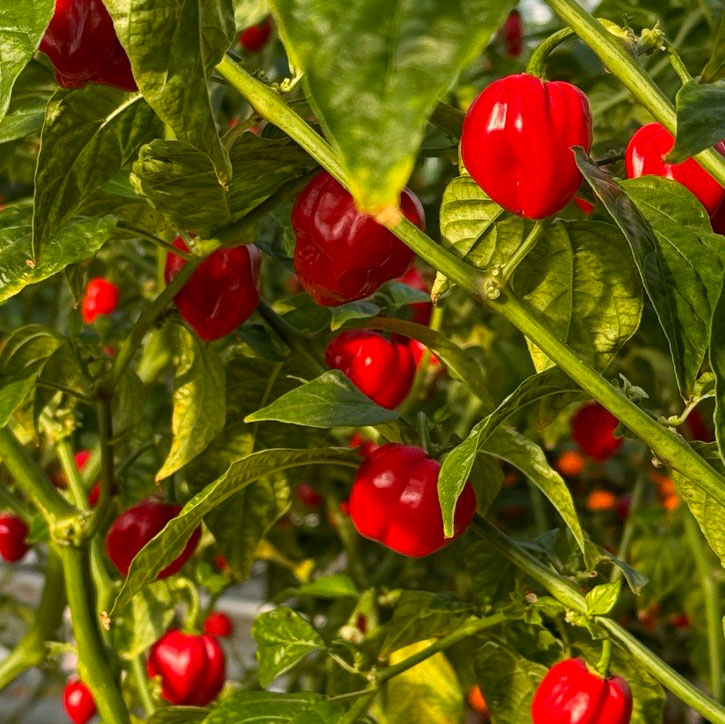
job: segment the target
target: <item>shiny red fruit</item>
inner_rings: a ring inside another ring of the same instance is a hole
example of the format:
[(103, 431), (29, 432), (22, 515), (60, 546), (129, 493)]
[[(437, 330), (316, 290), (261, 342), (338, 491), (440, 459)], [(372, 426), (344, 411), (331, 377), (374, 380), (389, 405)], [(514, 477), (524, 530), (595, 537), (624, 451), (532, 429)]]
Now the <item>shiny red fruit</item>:
[(130, 62), (116, 35), (112, 20), (101, 0), (56, 0), (54, 14), (40, 45), (40, 50), (49, 57), (54, 67), (58, 84), (65, 88), (79, 88), (90, 82), (113, 86), (126, 91), (134, 91), (138, 89), (132, 73)]
[(327, 363), (331, 368), (340, 370), (366, 395), (382, 407), (394, 410), (409, 394), (415, 377), (416, 367), (414, 359), (408, 345), (404, 342), (389, 340), (379, 333), (364, 330), (342, 332), (327, 345), (325, 357)]
[(507, 55), (513, 58), (517, 58), (522, 54), (523, 48), (523, 25), (520, 13), (516, 9), (510, 12), (500, 31), (500, 35), (503, 40)]
[(223, 638), (229, 637), (233, 632), (233, 626), (229, 617), (224, 613), (216, 611), (209, 614), (203, 626), (203, 633)]
[[(413, 339), (408, 339), (408, 345), (417, 367), (419, 366), (424, 355), (428, 350), (427, 347), (417, 340)], [(441, 373), (443, 372), (443, 367), (439, 358), (435, 355), (431, 353), (429, 357), (429, 366)]]
[(597, 403), (591, 403), (578, 410), (571, 420), (571, 429), (573, 438), (583, 453), (596, 460), (607, 460), (617, 451), (623, 442), (625, 438), (616, 438), (613, 434), (618, 424), (618, 420), (607, 410)]
[[(181, 509), (180, 505), (165, 503), (152, 497), (129, 508), (112, 523), (106, 539), (106, 551), (109, 558), (121, 575), (126, 576), (133, 559), (145, 544), (161, 531), (170, 520), (177, 516)], [(192, 534), (181, 554), (168, 566), (159, 573), (158, 579), (165, 578), (179, 571), (197, 547), (201, 533), (198, 527)]]
[(583, 180), (570, 147), (579, 145), (589, 152), (592, 140), (591, 112), (586, 95), (578, 88), (566, 82), (547, 82), (526, 73), (504, 77), (492, 83), (474, 100), (465, 117), (461, 142), (461, 150), (464, 163), (471, 176), (492, 199), (506, 210), (530, 219), (542, 219), (557, 213), (571, 201)]
[(64, 688), (63, 695), (63, 702), (65, 710), (68, 716), (74, 724), (85, 724), (96, 714), (96, 705), (89, 689), (79, 678), (75, 677), (67, 682)]
[[(397, 278), (406, 272), (415, 258), (414, 253), (390, 231), (376, 222), (373, 217), (359, 212), (351, 195), (326, 171), (322, 171), (312, 179), (298, 197), (292, 211), (292, 223), (296, 236), (294, 264), (300, 283), (319, 305), (334, 306), (371, 296), (384, 282)], [(419, 227), (424, 227), (424, 212), (419, 200), (406, 188), (401, 195), (401, 209), (405, 216)]]
[[(401, 554), (414, 557), (426, 556), (441, 549), (450, 541), (444, 537), (442, 514), (438, 498), (437, 483), (441, 464), (429, 457), (423, 448), (389, 443), (372, 452), (362, 463), (355, 478), (349, 502), (350, 515), (357, 531), (362, 535), (377, 541)], [(472, 486), (467, 482), (458, 500), (455, 515), (455, 536), (460, 535), (470, 524), (476, 509), (476, 499)]]
[(178, 630), (171, 630), (155, 643), (151, 649), (147, 665), (149, 677), (160, 676), (162, 685), (162, 697), (174, 705), (195, 706), (205, 706), (214, 700), (222, 689), (225, 679), (225, 655), (220, 645), (214, 637), (206, 634), (200, 636), (189, 634), (185, 634)]
[(318, 507), (322, 503), (322, 499), (317, 491), (307, 483), (303, 482), (298, 485), (295, 492), (298, 501), (303, 505), (312, 508)]
[(582, 659), (568, 659), (557, 664), (551, 668), (537, 689), (532, 704), (532, 716), (533, 724), (629, 724), (632, 711), (632, 697), (630, 688), (625, 680), (617, 676), (604, 679), (589, 670)]
[(271, 36), (273, 28), (273, 20), (269, 17), (259, 23), (248, 27), (241, 32), (239, 39), (241, 46), (247, 51), (251, 53), (258, 53), (266, 46)]
[[(666, 163), (664, 159), (673, 148), (674, 138), (660, 123), (651, 123), (642, 127), (632, 136), (627, 147), (625, 160), (628, 179), (649, 175), (659, 176), (679, 182), (691, 191), (705, 207), (714, 224), (714, 219), (725, 200), (725, 191), (715, 179), (692, 158), (677, 164)], [(725, 156), (725, 142), (720, 142), (715, 148)], [(725, 222), (715, 230), (721, 233), (725, 232)]]
[[(234, 247), (217, 249), (198, 267), (175, 298), (175, 302), (182, 316), (203, 341), (212, 341), (228, 335), (245, 321), (257, 308), (259, 301), (259, 271), (261, 256), (259, 249), (251, 244)], [(167, 285), (185, 265), (187, 260), (179, 256), (168, 254), (165, 268), (165, 278)], [(175, 247), (184, 251), (189, 249), (179, 236), (174, 242)]]
[(16, 515), (9, 513), (2, 513), (0, 516), (0, 555), (5, 561), (12, 562), (16, 562), (23, 558), (30, 548), (25, 540), (29, 533), (28, 527), (23, 520)]
[(83, 449), (76, 453), (74, 457), (75, 464), (78, 470), (82, 471), (89, 460), (91, 456), (91, 451)]
[[(416, 267), (411, 267), (407, 272), (398, 279), (398, 281), (423, 292), (430, 293), (430, 284)], [(408, 305), (411, 312), (413, 322), (426, 326), (428, 326), (430, 322), (433, 307), (432, 302), (418, 302)]]
[(359, 433), (355, 433), (350, 437), (349, 444), (350, 448), (358, 450), (361, 457), (365, 458), (372, 452), (380, 446)]
[(98, 316), (110, 314), (114, 312), (118, 304), (120, 293), (118, 287), (100, 276), (89, 281), (81, 305), (81, 313), (84, 323), (89, 324), (95, 321)]

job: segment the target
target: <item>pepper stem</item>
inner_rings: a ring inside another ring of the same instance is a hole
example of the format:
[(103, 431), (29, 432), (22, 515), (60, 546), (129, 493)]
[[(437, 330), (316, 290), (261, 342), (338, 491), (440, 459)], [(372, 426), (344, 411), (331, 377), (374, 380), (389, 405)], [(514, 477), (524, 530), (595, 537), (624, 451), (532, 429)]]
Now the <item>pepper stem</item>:
[(600, 659), (596, 666), (598, 673), (605, 679), (609, 677), (609, 669), (611, 660), (612, 648), (612, 644), (611, 639), (607, 638), (603, 640), (602, 647), (602, 651)]
[(570, 28), (566, 27), (552, 34), (541, 43), (537, 47), (533, 52), (527, 65), (526, 72), (542, 80), (546, 80), (546, 64), (550, 53), (562, 43), (575, 35), (574, 31)]

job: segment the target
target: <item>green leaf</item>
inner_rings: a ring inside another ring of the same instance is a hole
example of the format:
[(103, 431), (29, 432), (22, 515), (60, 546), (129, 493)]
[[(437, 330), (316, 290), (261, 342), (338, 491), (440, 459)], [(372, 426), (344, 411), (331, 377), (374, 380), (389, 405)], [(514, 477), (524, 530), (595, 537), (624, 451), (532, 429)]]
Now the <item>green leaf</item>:
[(152, 539), (140, 551), (133, 560), (128, 574), (115, 600), (111, 614), (116, 614), (142, 588), (156, 578), (157, 574), (180, 554), (189, 538), (205, 516), (252, 482), (283, 470), (302, 465), (323, 464), (338, 464), (356, 466), (356, 453), (351, 450), (332, 448), (306, 450), (286, 449), (270, 449), (251, 454), (234, 462), (224, 474), (206, 487), (186, 503), (179, 515), (174, 518)]
[(33, 244), (34, 258), (39, 259), (57, 233), (81, 208), (83, 204), (115, 173), (134, 158), (142, 145), (161, 133), (162, 125), (140, 95), (131, 96), (116, 89), (96, 84), (90, 84), (81, 90), (57, 90), (48, 104), (36, 169), (33, 226)]
[(725, 462), (725, 282), (713, 312), (711, 327), (711, 345), (709, 353), (709, 360), (712, 371), (715, 375), (715, 407), (714, 424), (717, 443), (720, 452), (721, 460)]
[(269, 6), (267, 0), (234, 0), (234, 8), (235, 22), (237, 30), (242, 30), (263, 20), (269, 13)]
[(379, 406), (362, 393), (349, 379), (346, 375), (338, 370), (331, 370), (287, 393), (262, 409), (246, 417), (244, 422), (257, 422), (267, 420), (273, 420), (291, 424), (322, 428), (345, 426), (362, 427), (390, 422), (400, 417), (397, 412)]
[[(626, 241), (617, 228), (605, 223), (588, 221), (555, 224), (547, 229), (543, 236), (518, 267), (514, 279), (514, 292), (539, 314), (541, 320), (562, 341), (575, 350), (581, 359), (604, 371), (624, 343), (637, 331), (643, 307), (642, 289), (638, 273)], [(538, 372), (554, 364), (536, 347), (528, 342), (532, 358)]]
[(331, 318), (330, 328), (333, 332), (339, 329), (347, 322), (356, 319), (363, 319), (373, 317), (380, 314), (382, 310), (378, 305), (368, 301), (356, 301), (330, 308)]
[(14, 84), (20, 73), (30, 61), (38, 48), (56, 6), (53, 0), (24, 0), (20, 2), (5, 2), (0, 12), (0, 47), (2, 47), (2, 61), (0, 69), (0, 120), (4, 117), (8, 109)]
[(723, 11), (716, 37), (712, 45), (712, 53), (707, 64), (703, 70), (701, 79), (703, 83), (709, 83), (725, 77), (725, 11)]
[(30, 97), (26, 102), (6, 115), (0, 122), (0, 144), (24, 138), (30, 135), (39, 134), (42, 129), (46, 113), (47, 101), (46, 97)]
[(226, 414), (225, 379), (225, 370), (223, 362), (211, 346), (200, 341), (194, 333), (182, 328), (180, 334), (181, 349), (176, 370), (173, 400), (172, 435), (171, 449), (156, 477), (157, 480), (163, 480), (182, 468), (205, 449), (224, 427)]
[(44, 280), (63, 270), (67, 266), (92, 256), (108, 241), (118, 221), (112, 217), (106, 216), (91, 218), (77, 217), (57, 233), (53, 243), (38, 262), (33, 261), (32, 240), (32, 206), (21, 203), (9, 206), (0, 215), (0, 279), (4, 280), (0, 288), (0, 302), (7, 300), (27, 286)]
[(313, 651), (324, 647), (324, 642), (312, 626), (293, 610), (287, 607), (281, 607), (269, 612), (258, 615), (252, 626), (252, 634), (257, 644), (258, 669), (260, 684), (265, 688), (271, 684), (274, 679), (290, 670), (308, 654)]
[(675, 145), (667, 157), (668, 162), (678, 163), (711, 147), (725, 139), (725, 80), (709, 84), (701, 84), (693, 80), (682, 86), (676, 95), (677, 119), (677, 131)]
[(276, 597), (279, 600), (284, 600), (292, 597), (303, 596), (308, 596), (331, 600), (355, 597), (359, 596), (359, 592), (354, 582), (347, 576), (343, 574), (331, 574), (333, 575), (324, 576), (295, 588), (286, 589), (280, 596)]
[(483, 608), (484, 612), (488, 612), (503, 605), (508, 602), (510, 593), (514, 590), (515, 582), (515, 570), (510, 562), (502, 559), (499, 553), (491, 548), (487, 542), (477, 540), (466, 548), (465, 557), (465, 565), (471, 579), (471, 592), (475, 601)]
[(504, 20), (513, 3), (507, 0), (469, 0), (464, 3), (442, 3), (435, 0), (358, 0), (354, 3), (322, 3), (317, 0), (273, 0), (273, 6), (288, 53), (295, 67), (303, 71), (312, 101), (328, 138), (341, 153), (353, 195), (362, 210), (371, 211), (398, 204), (398, 196), (411, 174), (426, 122), (438, 100), (453, 83), (462, 69), (485, 47), (491, 35)]
[(177, 706), (165, 707), (158, 709), (146, 720), (146, 724), (200, 724), (209, 713), (208, 709), (196, 707)]
[(620, 579), (614, 582), (598, 585), (587, 593), (585, 598), (588, 616), (602, 616), (606, 615), (613, 609), (616, 604), (621, 591), (622, 581)]
[(226, 185), (233, 176), (228, 154), (219, 137), (212, 108), (208, 83), (213, 71), (233, 42), (235, 33), (232, 0), (182, 0), (170, 3), (163, 0), (105, 0), (105, 4), (113, 19), (117, 34), (130, 59), (135, 79), (142, 94), (157, 114), (174, 132), (176, 137), (210, 157), (220, 183)]
[(318, 694), (303, 692), (289, 694), (285, 693), (258, 691), (236, 691), (218, 703), (212, 712), (204, 719), (202, 724), (265, 724), (287, 724), (297, 715), (315, 705), (322, 697)]
[(138, 160), (134, 165), (131, 180), (138, 192), (148, 197), (152, 204), (168, 218), (172, 224), (189, 230), (205, 238), (212, 238), (215, 232), (233, 223), (271, 196), (284, 184), (305, 174), (314, 164), (302, 149), (286, 140), (263, 139), (251, 133), (245, 133), (237, 138), (229, 153), (234, 175), (226, 188), (218, 185), (213, 165), (208, 157), (188, 144), (171, 140), (157, 140), (141, 149)]

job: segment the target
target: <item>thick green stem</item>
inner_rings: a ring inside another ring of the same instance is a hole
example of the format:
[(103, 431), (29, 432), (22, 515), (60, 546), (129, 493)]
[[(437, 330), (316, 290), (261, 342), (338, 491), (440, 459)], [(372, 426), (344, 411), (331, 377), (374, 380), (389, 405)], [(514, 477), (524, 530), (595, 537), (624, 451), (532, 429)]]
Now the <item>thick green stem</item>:
[(143, 708), (147, 715), (151, 715), (156, 709), (149, 687), (149, 680), (147, 674), (143, 654), (133, 657), (131, 664), (132, 671), (136, 684), (136, 688), (142, 703)]
[(83, 482), (81, 474), (75, 463), (73, 450), (69, 438), (64, 438), (56, 444), (56, 452), (64, 474), (67, 479), (72, 498), (77, 508), (82, 511), (89, 511), (88, 495)]
[(507, 283), (518, 266), (538, 242), (551, 222), (551, 218), (537, 221), (531, 231), (526, 238), (507, 261), (502, 270), (502, 274), (501, 285)]
[(109, 664), (110, 653), (104, 646), (99, 624), (99, 619), (95, 612), (95, 592), (92, 585), (90, 568), (89, 551), (86, 546), (79, 548), (68, 546), (61, 550), (66, 582), (66, 589), (71, 615), (74, 635), (77, 643), (79, 658), (79, 673), (81, 678), (91, 691), (104, 724), (130, 724), (129, 714), (121, 694), (117, 680)]
[(92, 536), (101, 526), (109, 512), (110, 501), (115, 487), (115, 480), (113, 434), (111, 400), (103, 397), (96, 405), (99, 432), (101, 456), (101, 468), (100, 491), (95, 511), (87, 529), (87, 537)]

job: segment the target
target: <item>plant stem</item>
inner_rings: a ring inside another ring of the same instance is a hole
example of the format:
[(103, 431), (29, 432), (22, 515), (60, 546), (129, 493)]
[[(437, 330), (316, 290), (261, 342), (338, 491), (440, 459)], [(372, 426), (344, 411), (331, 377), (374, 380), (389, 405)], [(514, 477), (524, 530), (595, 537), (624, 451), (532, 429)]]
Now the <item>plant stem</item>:
[(538, 77), (542, 80), (546, 80), (546, 64), (549, 54), (557, 47), (568, 39), (575, 35), (573, 29), (566, 27), (554, 33), (541, 42), (532, 53), (526, 67), (526, 72), (531, 75)]
[(126, 231), (133, 235), (146, 240), (153, 244), (162, 252), (171, 253), (184, 259), (190, 261), (194, 259), (194, 255), (177, 247), (155, 235), (127, 224), (120, 224), (116, 227), (121, 230)]
[[(634, 535), (635, 529), (635, 515), (641, 505), (648, 479), (646, 473), (641, 473), (637, 478), (631, 496), (630, 504), (619, 547), (617, 551), (617, 558), (622, 561), (626, 561), (630, 545)], [(621, 569), (615, 566), (612, 572), (611, 581), (613, 582), (619, 579), (623, 575)]]
[(710, 668), (711, 690), (714, 698), (721, 702), (723, 694), (723, 667), (724, 645), (722, 622), (722, 608), (719, 587), (713, 577), (706, 547), (704, 546), (699, 527), (691, 514), (686, 511), (685, 516), (685, 526), (686, 538), (695, 562), (696, 570), (703, 596), (706, 614), (709, 662)]
[(14, 495), (11, 491), (0, 485), (0, 505), (10, 509), (26, 522), (28, 525), (31, 521), (32, 513), (21, 500)]
[(537, 243), (551, 222), (551, 218), (537, 221), (532, 229), (526, 238), (507, 261), (502, 270), (500, 283), (503, 285), (509, 281), (516, 268)]
[(142, 703), (143, 708), (147, 715), (151, 715), (157, 708), (154, 703), (149, 689), (147, 673), (145, 668), (143, 654), (132, 657), (131, 666), (133, 675), (136, 682), (136, 688)]
[(668, 59), (670, 64), (680, 79), (683, 84), (685, 84), (693, 80), (693, 79), (682, 59), (676, 50), (673, 44), (665, 40), (665, 46)]
[(64, 438), (56, 443), (56, 451), (57, 455), (70, 489), (71, 495), (77, 508), (82, 511), (88, 511), (89, 507), (87, 493), (80, 472), (76, 466), (72, 447), (68, 438)]
[[(611, 639), (654, 677), (657, 681), (713, 724), (725, 724), (725, 709), (716, 701), (699, 690), (690, 682), (670, 667), (616, 622), (604, 616), (597, 616), (594, 621), (609, 634)], [(584, 597), (570, 581), (550, 570), (501, 531), (480, 516), (476, 516), (472, 525), (473, 530), (486, 541), (490, 546), (536, 581), (561, 603), (571, 610), (582, 614), (586, 614), (586, 603)]]
[(98, 401), (96, 405), (100, 441), (101, 459), (101, 468), (100, 491), (95, 511), (87, 529), (87, 536), (91, 537), (100, 527), (104, 521), (109, 511), (109, 507), (115, 484), (113, 436), (111, 399), (103, 398)]

